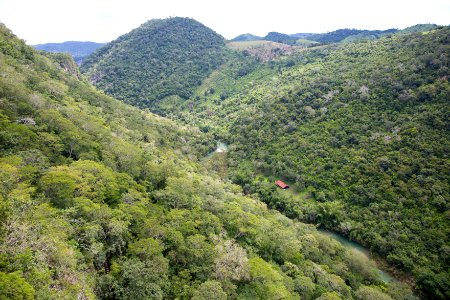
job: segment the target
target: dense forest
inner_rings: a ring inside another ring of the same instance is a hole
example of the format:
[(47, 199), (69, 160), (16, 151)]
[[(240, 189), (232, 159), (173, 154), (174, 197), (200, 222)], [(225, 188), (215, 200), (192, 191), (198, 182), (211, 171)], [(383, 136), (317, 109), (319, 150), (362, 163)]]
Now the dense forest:
[(189, 98), (197, 86), (201, 84), (202, 80), (221, 64), (225, 55), (224, 38), (202, 24), (192, 19), (176, 17), (162, 20), (152, 20), (145, 23), (138, 28), (122, 36), (96, 51), (83, 62), (81, 70), (88, 75), (92, 83), (110, 95), (131, 104), (141, 107), (153, 107), (161, 100), (167, 98), (174, 101)]
[(98, 91), (79, 75), (75, 63), (68, 55), (37, 52), (16, 37), (2, 24), (0, 33), (0, 299), (362, 299), (415, 299), (407, 285), (394, 282), (389, 284), (382, 281), (374, 270), (374, 263), (354, 253), (349, 253), (337, 242), (317, 232), (315, 227), (289, 218), (265, 205), (256, 194), (245, 196), (240, 187), (222, 179), (200, 159), (210, 146), (211, 136), (192, 126), (181, 126), (169, 120), (125, 104)]
[[(400, 33), (373, 40), (316, 47), (263, 63), (255, 57), (236, 53), (206, 79), (189, 100), (166, 107), (164, 113), (175, 120), (196, 125), (202, 130), (230, 144), (228, 176), (233, 182), (243, 186), (245, 194), (256, 194), (269, 205), (290, 217), (331, 229), (358, 241), (385, 259), (395, 270), (414, 277), (416, 288), (433, 299), (444, 299), (449, 297), (449, 193), (449, 115), (449, 27), (444, 27), (430, 31), (408, 34)], [(272, 183), (277, 177), (286, 180), (299, 193), (280, 193)]]

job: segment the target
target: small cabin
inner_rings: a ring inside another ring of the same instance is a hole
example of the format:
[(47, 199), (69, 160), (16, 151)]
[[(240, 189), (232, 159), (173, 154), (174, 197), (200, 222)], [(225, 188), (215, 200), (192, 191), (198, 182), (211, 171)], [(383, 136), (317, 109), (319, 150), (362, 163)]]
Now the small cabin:
[(289, 187), (289, 185), (280, 180), (276, 180), (278, 181), (275, 181), (275, 183), (279, 188), (284, 189), (288, 189)]

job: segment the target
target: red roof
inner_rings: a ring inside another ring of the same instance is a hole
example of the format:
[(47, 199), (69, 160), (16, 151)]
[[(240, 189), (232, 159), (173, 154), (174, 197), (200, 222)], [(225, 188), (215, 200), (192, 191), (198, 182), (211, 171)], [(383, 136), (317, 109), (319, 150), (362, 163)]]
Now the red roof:
[(275, 183), (276, 185), (283, 189), (289, 188), (289, 185), (288, 185), (282, 181), (281, 180), (277, 180)]

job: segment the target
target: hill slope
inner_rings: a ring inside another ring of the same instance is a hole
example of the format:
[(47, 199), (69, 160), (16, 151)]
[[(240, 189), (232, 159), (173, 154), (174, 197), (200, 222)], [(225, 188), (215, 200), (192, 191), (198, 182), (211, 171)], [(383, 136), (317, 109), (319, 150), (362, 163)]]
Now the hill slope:
[(80, 65), (83, 59), (105, 44), (105, 43), (86, 42), (72, 41), (69, 41), (61, 43), (50, 43), (34, 45), (33, 47), (36, 49), (45, 51), (49, 52), (66, 53), (70, 53), (77, 64)]
[(200, 23), (192, 19), (176, 17), (162, 20), (151, 20), (100, 49), (85, 60), (81, 67), (82, 72), (88, 75), (92, 83), (109, 94), (128, 103), (142, 107), (152, 107), (154, 103), (166, 97), (175, 96), (185, 99), (191, 96), (193, 91), (201, 82), (207, 76), (222, 63), (224, 52), (224, 39), (213, 31)]
[(11, 34), (4, 26), (0, 27), (0, 158), (0, 299), (175, 299), (316, 299), (346, 299), (370, 297), (378, 299), (415, 299), (403, 285), (383, 283), (374, 271), (372, 262), (348, 252), (339, 244), (318, 233), (314, 227), (287, 218), (265, 206), (256, 195), (250, 198), (242, 195), (239, 187), (220, 180), (197, 161), (205, 137), (198, 130), (181, 127), (166, 119), (139, 110), (103, 94), (65, 68), (75, 63), (69, 57), (59, 54), (41, 55)]
[[(248, 193), (258, 193), (266, 202), (287, 214), (340, 232), (359, 241), (387, 259), (392, 266), (414, 276), (418, 287), (433, 299), (444, 299), (449, 297), (449, 240), (450, 226), (448, 217), (450, 193), (449, 160), (450, 135), (449, 114), (449, 43), (450, 29), (446, 27), (421, 34), (397, 35), (376, 40), (328, 46), (302, 51), (288, 58), (254, 66), (245, 76), (237, 77), (229, 69), (214, 73), (197, 92), (196, 98), (190, 103), (191, 111), (187, 109), (178, 114), (178, 118), (214, 133), (230, 144), (229, 168), (233, 181), (243, 186)], [(279, 196), (270, 184), (275, 178), (284, 178), (301, 192), (302, 198)], [(216, 93), (203, 96), (203, 91), (212, 89)]]

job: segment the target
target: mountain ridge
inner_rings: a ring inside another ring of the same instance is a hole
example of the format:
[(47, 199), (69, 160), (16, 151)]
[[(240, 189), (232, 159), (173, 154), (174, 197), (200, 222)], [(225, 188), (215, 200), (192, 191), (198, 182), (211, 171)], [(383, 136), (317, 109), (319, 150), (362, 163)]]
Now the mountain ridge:
[(376, 39), (389, 34), (394, 34), (398, 33), (401, 34), (417, 32), (429, 31), (440, 27), (437, 24), (418, 24), (401, 29), (394, 28), (383, 30), (352, 29), (348, 28), (338, 29), (324, 33), (302, 33), (288, 34), (276, 32), (270, 32), (264, 37), (260, 37), (249, 34), (242, 34), (229, 41), (246, 41), (265, 40), (290, 44), (294, 44), (294, 41), (288, 37), (322, 43), (323, 44), (345, 42), (368, 39)]
[(85, 57), (89, 56), (92, 53), (99, 48), (105, 45), (107, 43), (101, 43), (86, 41), (67, 41), (60, 43), (49, 43), (39, 44), (33, 45), (34, 48), (40, 50), (50, 52), (57, 52), (70, 53), (74, 59), (77, 64), (80, 65)]

